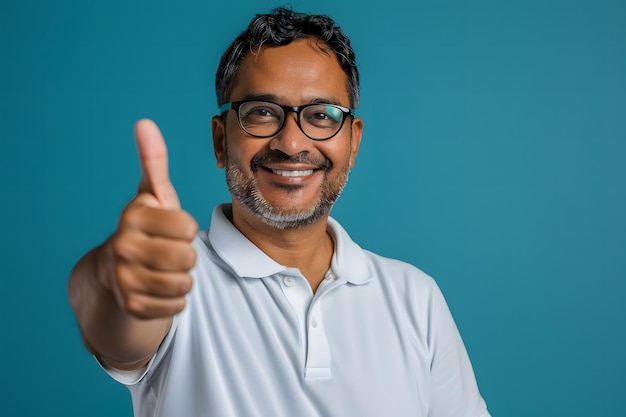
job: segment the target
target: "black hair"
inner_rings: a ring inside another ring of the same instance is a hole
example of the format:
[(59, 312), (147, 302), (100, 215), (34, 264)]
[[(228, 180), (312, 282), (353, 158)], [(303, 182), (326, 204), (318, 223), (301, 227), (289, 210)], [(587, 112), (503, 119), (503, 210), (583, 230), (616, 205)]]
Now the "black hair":
[(216, 75), (216, 90), (218, 107), (227, 102), (233, 88), (233, 81), (240, 61), (248, 52), (257, 51), (263, 46), (275, 47), (287, 45), (295, 40), (309, 38), (317, 38), (327, 45), (330, 51), (335, 53), (347, 77), (347, 88), (350, 100), (350, 107), (357, 108), (359, 100), (359, 76), (356, 64), (355, 54), (347, 37), (329, 16), (321, 15), (314, 15), (299, 13), (284, 7), (279, 7), (266, 14), (258, 14), (250, 23), (246, 30), (241, 33), (231, 44), (224, 53), (221, 58)]

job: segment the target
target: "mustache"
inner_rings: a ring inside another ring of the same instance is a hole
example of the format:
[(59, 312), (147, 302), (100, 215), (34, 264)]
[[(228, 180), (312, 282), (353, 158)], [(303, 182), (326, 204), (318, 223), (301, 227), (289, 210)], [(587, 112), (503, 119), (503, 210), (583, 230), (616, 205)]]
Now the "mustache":
[(281, 152), (260, 152), (252, 158), (250, 163), (253, 172), (258, 169), (258, 167), (272, 163), (283, 163), (306, 164), (312, 165), (318, 167), (320, 170), (327, 171), (332, 168), (332, 163), (329, 159), (313, 157), (306, 152), (301, 152), (292, 156), (287, 155)]

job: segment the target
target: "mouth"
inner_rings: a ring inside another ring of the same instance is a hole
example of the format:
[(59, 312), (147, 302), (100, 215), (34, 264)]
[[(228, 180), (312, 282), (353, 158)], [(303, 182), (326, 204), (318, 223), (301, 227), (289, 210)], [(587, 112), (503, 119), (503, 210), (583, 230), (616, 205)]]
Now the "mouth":
[(329, 171), (332, 165), (328, 159), (322, 158), (314, 158), (303, 152), (296, 155), (291, 156), (272, 154), (258, 154), (253, 157), (250, 164), (253, 173), (259, 169), (264, 171), (286, 179), (291, 178), (295, 179), (310, 176), (320, 171), (325, 172)]
[(312, 175), (314, 171), (313, 169), (300, 170), (296, 170), (274, 169), (270, 169), (268, 168), (267, 170), (272, 173), (280, 176), (289, 177), (302, 177)]

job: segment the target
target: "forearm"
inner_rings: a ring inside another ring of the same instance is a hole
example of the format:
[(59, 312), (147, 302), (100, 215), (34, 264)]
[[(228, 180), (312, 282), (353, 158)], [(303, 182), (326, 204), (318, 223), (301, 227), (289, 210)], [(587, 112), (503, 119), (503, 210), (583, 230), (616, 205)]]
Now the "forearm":
[(70, 276), (68, 292), (70, 304), (78, 321), (85, 345), (89, 351), (111, 366), (121, 369), (136, 369), (144, 365), (156, 351), (170, 327), (172, 321), (171, 317), (151, 319), (138, 319), (122, 309), (113, 292), (102, 284), (108, 279), (107, 275), (112, 274), (106, 246), (102, 245), (89, 252), (77, 263)]

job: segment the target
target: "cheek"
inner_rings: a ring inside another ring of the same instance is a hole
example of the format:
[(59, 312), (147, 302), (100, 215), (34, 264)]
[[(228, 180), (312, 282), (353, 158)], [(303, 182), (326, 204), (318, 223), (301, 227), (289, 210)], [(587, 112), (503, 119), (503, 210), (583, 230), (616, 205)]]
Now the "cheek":
[(241, 133), (241, 130), (238, 125), (235, 117), (229, 117), (226, 122), (225, 131), (225, 141), (227, 153), (227, 163), (233, 164), (241, 164), (241, 161), (245, 161), (247, 142), (240, 137)]
[(320, 150), (332, 163), (334, 168), (342, 168), (347, 165), (349, 165), (352, 158), (352, 154), (350, 146), (350, 138), (342, 138), (342, 140), (335, 143), (329, 144)]
[(250, 169), (250, 165), (252, 158), (263, 149), (263, 144), (247, 138), (240, 139), (231, 135), (227, 140), (227, 153), (228, 163), (238, 165), (246, 171)]

